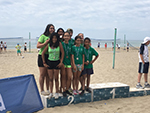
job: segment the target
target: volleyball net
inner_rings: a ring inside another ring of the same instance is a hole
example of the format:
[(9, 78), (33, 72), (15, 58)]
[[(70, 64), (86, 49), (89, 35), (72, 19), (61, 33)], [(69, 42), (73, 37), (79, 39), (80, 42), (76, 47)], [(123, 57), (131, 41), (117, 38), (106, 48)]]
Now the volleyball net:
[(126, 39), (127, 43), (129, 43), (129, 46), (131, 49), (138, 50), (140, 49), (134, 46), (127, 40)]

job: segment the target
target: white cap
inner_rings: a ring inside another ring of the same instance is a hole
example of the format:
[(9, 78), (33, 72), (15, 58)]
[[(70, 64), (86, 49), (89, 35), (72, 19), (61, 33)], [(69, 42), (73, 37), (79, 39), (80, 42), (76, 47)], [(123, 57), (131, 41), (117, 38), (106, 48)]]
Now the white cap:
[(145, 37), (144, 40), (144, 42), (141, 42), (144, 44), (149, 41), (150, 41), (150, 37)]

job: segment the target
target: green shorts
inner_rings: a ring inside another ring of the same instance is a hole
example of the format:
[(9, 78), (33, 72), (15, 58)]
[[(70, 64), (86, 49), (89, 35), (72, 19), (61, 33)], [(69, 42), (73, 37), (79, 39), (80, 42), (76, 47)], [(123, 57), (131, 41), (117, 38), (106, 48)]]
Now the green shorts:
[(80, 71), (81, 73), (82, 69), (82, 64), (76, 64), (76, 70), (73, 70), (73, 72)]
[(67, 68), (71, 68), (71, 65), (64, 65), (66, 69)]
[(19, 50), (17, 50), (17, 53), (21, 53), (21, 51)]

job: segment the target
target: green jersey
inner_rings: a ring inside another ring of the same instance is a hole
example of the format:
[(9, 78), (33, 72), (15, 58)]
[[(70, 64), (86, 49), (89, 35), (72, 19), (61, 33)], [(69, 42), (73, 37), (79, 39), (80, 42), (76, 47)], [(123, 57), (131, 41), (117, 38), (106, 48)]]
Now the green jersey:
[(69, 42), (73, 47), (75, 40), (71, 38), (69, 41)]
[[(85, 58), (85, 62), (89, 61), (89, 63), (92, 61), (93, 57), (93, 55), (96, 56), (98, 56), (98, 54), (95, 50), (94, 48), (90, 47), (89, 48), (89, 49), (84, 48)], [(93, 65), (92, 64), (87, 64), (89, 65), (84, 65), (84, 68), (93, 68)]]
[[(39, 37), (38, 42), (42, 43), (46, 43), (44, 42), (49, 39), (49, 37), (44, 35), (45, 34), (43, 34)], [(45, 46), (41, 48), (40, 47), (39, 55), (42, 55), (42, 53), (44, 49), (46, 46)], [(47, 52), (44, 54), (48, 54), (48, 52)]]
[(70, 43), (66, 44), (67, 43), (62, 42), (62, 44), (64, 51), (64, 55), (63, 64), (66, 65), (71, 65), (71, 57), (72, 51), (72, 47)]
[(60, 59), (60, 47), (59, 46), (56, 48), (52, 49), (48, 43), (48, 51), (49, 57), (47, 58), (51, 61), (56, 61)]
[(74, 60), (75, 64), (83, 64), (83, 59), (84, 51), (84, 47), (82, 46), (76, 47), (75, 45), (73, 46), (72, 47), (72, 53), (74, 56)]

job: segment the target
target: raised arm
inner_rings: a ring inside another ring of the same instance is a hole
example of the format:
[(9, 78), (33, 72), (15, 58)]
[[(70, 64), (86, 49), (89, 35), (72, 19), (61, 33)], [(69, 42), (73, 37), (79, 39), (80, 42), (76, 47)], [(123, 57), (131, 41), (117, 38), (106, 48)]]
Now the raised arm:
[(45, 43), (38, 42), (37, 44), (37, 48), (41, 48), (47, 45), (50, 39), (49, 37), (49, 39), (44, 42)]

